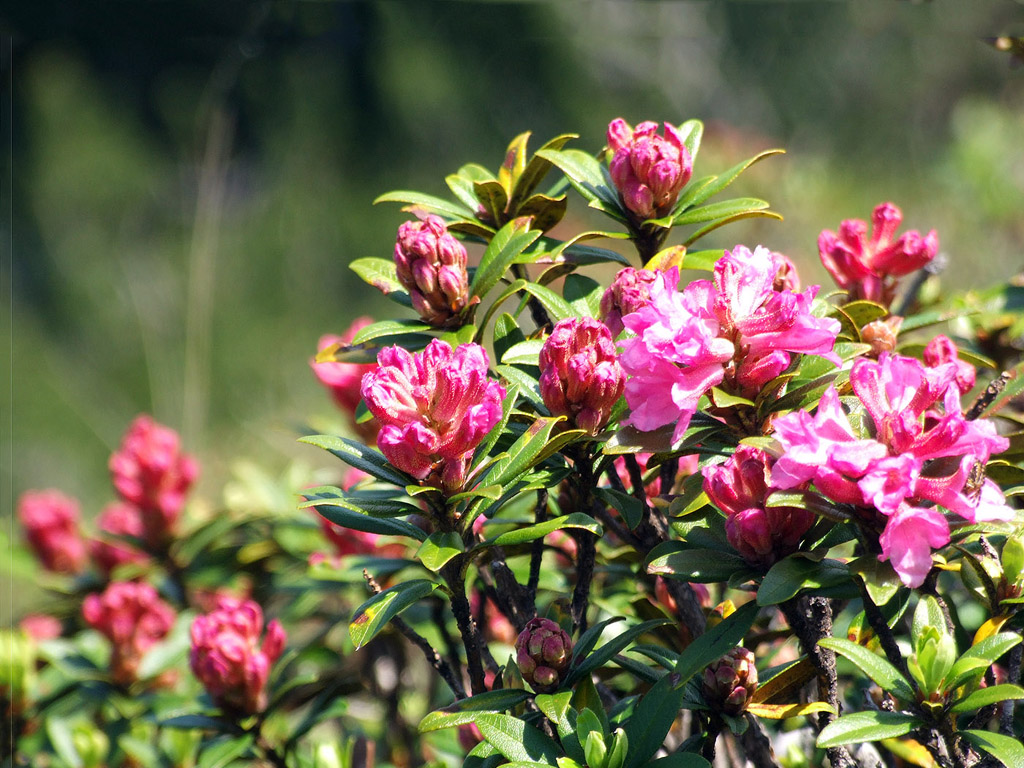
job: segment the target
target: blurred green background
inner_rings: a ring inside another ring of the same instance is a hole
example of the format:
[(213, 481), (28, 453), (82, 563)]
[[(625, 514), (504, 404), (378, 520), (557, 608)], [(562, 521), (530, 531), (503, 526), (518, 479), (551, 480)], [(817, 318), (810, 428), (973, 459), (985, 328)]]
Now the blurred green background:
[(714, 234), (705, 247), (761, 242), (794, 257), (809, 283), (823, 280), (815, 245), (818, 233), (890, 199), (903, 208), (909, 228), (937, 229), (950, 262), (946, 284), (959, 288), (1002, 282), (1024, 267), (1024, 69), (983, 41), (988, 36), (1024, 33), (1024, 5), (1015, 0), (823, 2), (396, 2), (36, 2), (8, 3), (0, 16), (8, 38), (4, 103), (13, 257), (4, 267), (14, 305), (2, 316), (12, 348), (5, 474), (5, 507), (24, 489), (54, 486), (79, 497), (88, 518), (113, 496), (105, 463), (132, 417), (143, 411), (178, 429), (204, 468), (198, 495), (216, 504), (237, 460), (252, 460), (275, 476), (296, 458), (317, 466), (333, 463), (294, 439), (308, 429), (341, 428), (341, 420), (307, 365), (321, 333), (340, 332), (359, 314), (392, 311), (346, 268), (358, 256), (389, 257), (403, 215), (395, 205), (371, 205), (387, 189), (410, 188), (447, 196), (442, 177), (471, 160), (496, 168), (511, 137), (532, 130), (535, 146), (562, 131), (581, 134), (574, 146), (596, 152), (610, 119), (673, 121), (701, 117), (708, 127), (697, 173), (716, 172), (762, 149), (779, 145), (789, 152), (745, 175), (736, 192), (767, 198), (786, 221), (753, 223)]

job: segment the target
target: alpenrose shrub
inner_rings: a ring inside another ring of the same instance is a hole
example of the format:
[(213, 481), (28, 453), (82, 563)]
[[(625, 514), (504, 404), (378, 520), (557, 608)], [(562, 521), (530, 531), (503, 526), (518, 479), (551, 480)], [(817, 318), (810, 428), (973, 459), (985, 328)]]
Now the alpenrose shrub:
[[(721, 195), (751, 164), (778, 153), (769, 149), (723, 172), (700, 167), (701, 125), (613, 120), (596, 155), (573, 147), (566, 133), (529, 152), (529, 133), (515, 137), (496, 172), (471, 162), (445, 178), (451, 198), (404, 190), (379, 199), (404, 204), (391, 258), (359, 258), (352, 269), (395, 302), (395, 318), (339, 318), (340, 336), (323, 336), (312, 364), (352, 434), (303, 437), (342, 460), (327, 485), (293, 467), (278, 481), (248, 468), (226, 491), (224, 505), (186, 503), (198, 467), (174, 431), (146, 416), (135, 419), (110, 464), (117, 502), (104, 508), (90, 535), (74, 501), (58, 491), (26, 492), (18, 506), (31, 570), (55, 596), (0, 639), (12, 662), (0, 672), (0, 690), (11, 727), (2, 747), (23, 763), (65, 766), (416, 766), (600, 768), (803, 767), (1022, 765), (1021, 634), (1024, 624), (1022, 369), (1019, 344), (1000, 346), (1001, 372), (981, 353), (1006, 325), (972, 306), (970, 295), (934, 300), (937, 233), (899, 232), (903, 213), (891, 202), (818, 237), (819, 255), (839, 289), (802, 285), (793, 260), (766, 245), (736, 244), (717, 230), (745, 217), (776, 217), (765, 201)], [(564, 214), (582, 201), (608, 218), (608, 229), (573, 233)], [(996, 288), (986, 300), (1013, 307), (1010, 289)]]

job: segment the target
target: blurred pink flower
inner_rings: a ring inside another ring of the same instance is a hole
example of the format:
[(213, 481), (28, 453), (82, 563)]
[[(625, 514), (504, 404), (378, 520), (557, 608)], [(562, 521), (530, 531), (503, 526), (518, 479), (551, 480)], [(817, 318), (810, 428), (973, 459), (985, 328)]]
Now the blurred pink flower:
[(192, 647), (190, 657), (190, 668), (218, 706), (231, 713), (248, 715), (262, 711), (267, 705), (266, 683), (272, 666), (284, 649), (287, 634), (276, 619), (268, 623), (266, 634), (260, 643), (263, 632), (263, 612), (255, 601), (221, 597), (214, 612), (196, 617), (191, 628)]
[(18, 517), (23, 527), (27, 541), (41, 564), (47, 570), (59, 573), (76, 574), (83, 570), (87, 561), (86, 546), (78, 527), (80, 514), (77, 501), (56, 490), (51, 489), (40, 491), (26, 491), (18, 500)]
[(657, 135), (658, 124), (650, 121), (642, 122), (633, 130), (623, 119), (618, 118), (609, 125), (607, 131), (608, 146), (614, 152), (610, 165), (610, 174), (625, 207), (640, 221), (668, 214), (677, 201), (679, 194), (692, 175), (692, 159), (678, 130), (669, 123), (664, 123), (664, 136)]
[(121, 536), (141, 537), (145, 534), (139, 509), (129, 504), (116, 502), (106, 506), (97, 521), (101, 536), (89, 541), (89, 549), (92, 560), (104, 576), (109, 577), (116, 568), (127, 563), (142, 564), (150, 559), (147, 555), (131, 545), (112, 538), (105, 538), (102, 534), (109, 534), (114, 537)]
[(488, 378), (488, 356), (483, 347), (472, 343), (460, 345), (455, 351), (446, 343), (435, 339), (421, 352), (414, 355), (398, 346), (382, 349), (378, 356), (379, 369), (365, 375), (362, 382), (362, 394), (370, 410), (383, 425), (377, 440), (378, 447), (392, 464), (419, 480), (438, 483), (446, 492), (453, 493), (462, 488), (474, 449), (501, 418), (501, 403), (506, 391), (499, 383)]
[(976, 371), (974, 366), (968, 362), (960, 359), (956, 344), (945, 335), (938, 335), (928, 343), (924, 350), (923, 356), (925, 365), (934, 368), (947, 364), (955, 365), (955, 382), (961, 394), (965, 394), (975, 387), (976, 377)]
[(147, 415), (140, 415), (131, 424), (123, 439), (120, 449), (111, 456), (109, 464), (115, 488), (123, 500), (139, 508), (142, 518), (143, 536), (148, 546), (161, 549), (173, 538), (177, 522), (185, 502), (185, 496), (198, 475), (198, 464), (194, 458), (181, 451), (179, 436), (174, 430), (159, 424)]
[(139, 582), (112, 582), (102, 594), (90, 594), (83, 603), (82, 614), (87, 624), (105, 636), (112, 643), (111, 669), (114, 680), (123, 686), (136, 682), (138, 666), (146, 652), (168, 634), (176, 618), (175, 611), (159, 597), (155, 589), (148, 584)]
[[(374, 419), (357, 425), (354, 418), (361, 399), (360, 390), (362, 375), (377, 368), (376, 363), (315, 362), (311, 360), (310, 365), (318, 380), (327, 388), (338, 407), (348, 416), (353, 428), (362, 439), (373, 442), (380, 425)], [(373, 322), (372, 318), (363, 316), (356, 319), (341, 336), (325, 335), (320, 338), (318, 344), (318, 352), (336, 344), (346, 346), (350, 345), (358, 332)]]
[(54, 616), (43, 614), (30, 614), (21, 619), (19, 626), (29, 637), (37, 641), (45, 640), (60, 637), (62, 633), (62, 622)]

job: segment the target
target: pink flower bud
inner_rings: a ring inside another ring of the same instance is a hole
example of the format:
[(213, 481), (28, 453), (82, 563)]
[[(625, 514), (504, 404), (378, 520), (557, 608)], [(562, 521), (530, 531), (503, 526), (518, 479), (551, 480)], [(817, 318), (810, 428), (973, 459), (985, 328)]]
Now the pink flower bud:
[(516, 660), (524, 679), (537, 693), (548, 693), (554, 691), (564, 677), (571, 661), (572, 643), (568, 634), (553, 621), (539, 617), (530, 620), (516, 640)]
[[(317, 378), (329, 391), (332, 397), (341, 410), (349, 417), (353, 427), (360, 437), (368, 441), (374, 440), (380, 425), (374, 420), (356, 424), (355, 415), (361, 399), (360, 388), (362, 375), (377, 368), (375, 363), (316, 362), (311, 360), (310, 365)], [(318, 352), (336, 344), (346, 346), (350, 345), (358, 332), (374, 321), (369, 317), (363, 316), (356, 319), (341, 336), (323, 335), (318, 342)]]
[(394, 252), (394, 259), (399, 280), (409, 292), (414, 308), (425, 322), (436, 327), (457, 327), (462, 324), (462, 313), (470, 302), (467, 271), (467, 254), (463, 245), (450, 234), (443, 219), (435, 215), (427, 215), (420, 221), (405, 222), (400, 226)]
[(267, 632), (261, 643), (263, 631), (263, 615), (260, 606), (253, 601), (221, 597), (214, 612), (197, 617), (192, 624), (190, 666), (197, 679), (202, 683), (217, 705), (226, 711), (239, 715), (255, 714), (263, 710), (267, 703), (266, 685), (271, 667), (283, 651), (287, 636), (280, 623), (273, 619), (267, 626)]
[(610, 332), (604, 324), (591, 318), (569, 318), (556, 324), (540, 352), (540, 392), (545, 404), (554, 416), (564, 415), (579, 428), (595, 435), (607, 422), (611, 411), (625, 388), (625, 375), (619, 363)]
[[(89, 541), (89, 550), (93, 561), (100, 571), (107, 577), (119, 566), (130, 563), (140, 564), (149, 560), (148, 556), (131, 545), (102, 537)], [(144, 533), (142, 520), (138, 509), (130, 504), (114, 503), (106, 506), (97, 521), (100, 532), (114, 536), (128, 536), (141, 538)]]
[(454, 350), (446, 343), (435, 339), (421, 352), (414, 355), (398, 346), (382, 349), (378, 356), (379, 370), (364, 375), (361, 391), (369, 409), (383, 425), (377, 439), (378, 448), (393, 465), (420, 480), (438, 484), (452, 494), (462, 488), (474, 449), (501, 418), (501, 404), (506, 392), (501, 385), (487, 377), (489, 361), (486, 351), (476, 343), (464, 344)]
[(657, 135), (658, 125), (653, 122), (643, 122), (633, 130), (619, 117), (608, 126), (607, 136), (609, 148), (614, 152), (610, 165), (610, 174), (625, 207), (641, 221), (668, 214), (675, 204), (680, 192), (692, 176), (692, 159), (678, 130), (669, 123), (664, 123), (664, 137)]
[(814, 514), (808, 510), (786, 507), (766, 507), (766, 500), (771, 490), (770, 484), (773, 461), (764, 450), (741, 444), (725, 463), (704, 468), (704, 489), (713, 503), (726, 513), (726, 534), (731, 545), (750, 563), (766, 567), (797, 550), (800, 541), (814, 522)]
[(619, 271), (612, 283), (602, 296), (600, 307), (600, 318), (609, 329), (613, 338), (617, 338), (624, 329), (622, 318), (626, 315), (638, 311), (649, 303), (651, 294), (651, 286), (657, 279), (657, 273), (650, 270), (628, 267)]
[(75, 500), (55, 490), (27, 491), (20, 498), (18, 504), (18, 515), (25, 532), (26, 539), (44, 569), (59, 573), (75, 574), (82, 571), (86, 563), (86, 547), (78, 529), (79, 507)]
[(53, 616), (45, 614), (28, 614), (20, 621), (18, 626), (29, 637), (37, 641), (46, 640), (60, 637), (62, 633), (62, 624), (60, 620)]
[(139, 663), (146, 652), (168, 634), (176, 618), (174, 610), (158, 596), (156, 591), (150, 584), (131, 582), (112, 582), (102, 594), (90, 594), (83, 603), (82, 614), (86, 623), (104, 635), (112, 643), (111, 669), (114, 680), (123, 686), (136, 682)]
[(862, 220), (846, 220), (841, 223), (838, 234), (827, 230), (823, 231), (818, 240), (819, 254), (824, 265), (838, 285), (848, 291), (850, 301), (864, 299), (889, 305), (895, 293), (896, 279), (922, 268), (934, 258), (938, 250), (938, 237), (934, 230), (922, 237), (918, 231), (908, 231), (894, 241), (895, 232), (902, 220), (901, 210), (892, 203), (883, 203), (876, 207), (872, 216), (873, 234), (868, 238), (868, 224)]
[(115, 488), (123, 500), (137, 507), (141, 512), (144, 538), (150, 547), (157, 548), (164, 547), (173, 536), (177, 521), (184, 506), (186, 494), (198, 475), (198, 465), (194, 458), (181, 452), (179, 436), (174, 430), (159, 424), (147, 415), (141, 415), (134, 420), (123, 438), (120, 450), (111, 456), (109, 464)]
[(771, 252), (777, 264), (777, 270), (773, 284), (773, 290), (778, 291), (783, 291), (800, 292), (801, 284), (797, 268), (790, 258), (783, 254), (776, 252)]
[(704, 669), (701, 687), (705, 700), (714, 710), (734, 717), (743, 714), (758, 686), (758, 677), (753, 653), (745, 648), (736, 647)]
[(959, 358), (957, 346), (952, 340), (942, 334), (932, 340), (925, 348), (923, 357), (925, 365), (931, 368), (936, 368), (945, 364), (953, 364), (955, 368), (955, 383), (961, 394), (965, 394), (974, 388), (976, 380), (976, 371), (973, 365), (966, 361)]

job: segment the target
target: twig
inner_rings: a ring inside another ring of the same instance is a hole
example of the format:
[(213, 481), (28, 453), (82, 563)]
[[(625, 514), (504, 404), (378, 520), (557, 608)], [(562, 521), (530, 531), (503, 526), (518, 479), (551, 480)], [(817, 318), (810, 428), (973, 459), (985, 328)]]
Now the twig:
[[(530, 570), (526, 590), (526, 597), (532, 610), (529, 619), (536, 615), (536, 596), (539, 580), (544, 546), (543, 537), (534, 541), (531, 548)], [(534, 511), (534, 524), (542, 524), (547, 517), (548, 494), (547, 489), (540, 489), (537, 493), (537, 501)]]
[(593, 576), (596, 553), (595, 541), (597, 535), (585, 530), (573, 530), (572, 535), (577, 544), (576, 583), (574, 587), (570, 611), (572, 617), (574, 632), (583, 633), (587, 628), (587, 610), (589, 603), (589, 594)]
[(902, 653), (888, 624), (877, 605), (873, 601), (863, 581), (859, 578), (855, 578), (859, 590), (861, 595), (866, 617), (873, 631), (878, 638), (881, 646), (889, 662), (894, 665), (904, 678), (908, 680), (912, 679)]
[[(1019, 644), (1010, 651), (1008, 670), (1008, 682), (1019, 685), (1021, 678), (1022, 657), (1024, 657), (1024, 648)], [(1013, 724), (1015, 700), (1008, 700), (1001, 705), (999, 732), (1004, 735), (1013, 736)]]
[(780, 768), (780, 764), (776, 758), (771, 742), (760, 721), (748, 712), (745, 716), (748, 726), (740, 738), (741, 744), (747, 758), (755, 768)]
[(929, 572), (926, 577), (920, 588), (922, 593), (932, 597), (936, 602), (942, 612), (947, 632), (952, 636), (955, 632), (955, 628), (948, 605), (938, 592), (936, 588), (937, 580), (940, 573), (939, 568), (933, 567)]
[(441, 569), (441, 573), (451, 592), (451, 606), (464, 643), (472, 691), (474, 695), (485, 692), (486, 688), (483, 666), (482, 651), (482, 639), (478, 628), (471, 614), (470, 606), (466, 596), (465, 579), (462, 568), (464, 561), (463, 557), (455, 557)]
[(994, 401), (1005, 388), (1012, 377), (1009, 372), (1004, 371), (1000, 376), (993, 380), (981, 394), (977, 398), (966, 412), (965, 417), (966, 420), (974, 420), (980, 417), (988, 406)]

